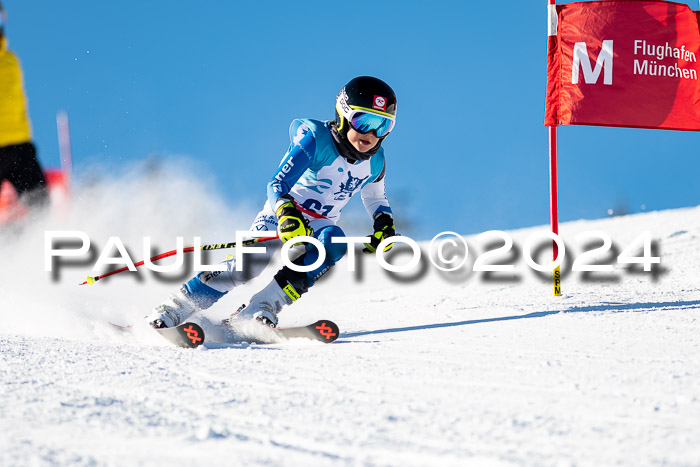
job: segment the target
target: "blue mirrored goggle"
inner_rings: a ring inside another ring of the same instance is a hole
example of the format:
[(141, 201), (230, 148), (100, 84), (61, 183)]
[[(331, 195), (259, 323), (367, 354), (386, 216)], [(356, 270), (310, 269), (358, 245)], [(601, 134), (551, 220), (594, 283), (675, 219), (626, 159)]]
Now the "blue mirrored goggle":
[(395, 120), (372, 113), (361, 111), (354, 111), (349, 121), (352, 128), (362, 134), (368, 133), (374, 130), (379, 138), (386, 136), (390, 132), (392, 131), (395, 124)]

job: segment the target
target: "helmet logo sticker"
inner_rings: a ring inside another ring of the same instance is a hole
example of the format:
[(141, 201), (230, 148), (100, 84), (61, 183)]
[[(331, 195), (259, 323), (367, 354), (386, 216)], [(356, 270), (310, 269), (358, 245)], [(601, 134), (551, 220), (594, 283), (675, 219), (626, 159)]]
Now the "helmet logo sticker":
[(379, 110), (386, 111), (387, 98), (381, 96), (375, 95), (374, 98), (373, 104), (373, 108)]
[(343, 88), (340, 93), (337, 101), (341, 108), (342, 113), (346, 116), (350, 113), (351, 110), (347, 102), (348, 98), (348, 96), (345, 90), (345, 88)]

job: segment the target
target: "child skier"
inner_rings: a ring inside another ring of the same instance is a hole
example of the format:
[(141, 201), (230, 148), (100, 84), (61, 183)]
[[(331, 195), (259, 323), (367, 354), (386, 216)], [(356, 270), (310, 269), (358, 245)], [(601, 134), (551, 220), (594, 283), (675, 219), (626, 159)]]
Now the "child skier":
[[(252, 297), (248, 306), (234, 313), (236, 319), (254, 319), (274, 328), (278, 322), (278, 314), (284, 306), (294, 302), (319, 280), (346, 252), (346, 244), (332, 242), (333, 237), (344, 237), (344, 232), (336, 225), (342, 209), (355, 194), (360, 192), (365, 206), (373, 221), (374, 232), (364, 251), (374, 253), (381, 241), (396, 234), (393, 217), (385, 192), (385, 158), (381, 144), (394, 127), (396, 112), (396, 96), (391, 87), (377, 77), (361, 76), (349, 81), (336, 97), (336, 116), (334, 122), (303, 119), (294, 120), (290, 127), (290, 147), (267, 185), (267, 201), (253, 222), (250, 231), (277, 231), (281, 242), (288, 242), (298, 236), (313, 236), (325, 247), (326, 259), (319, 267), (309, 272), (298, 272), (286, 266), (277, 272), (271, 282)], [(252, 269), (245, 272), (236, 271), (235, 260), (227, 260), (225, 271), (218, 273), (202, 272), (185, 284), (145, 318), (153, 328), (175, 327), (193, 313), (210, 307), (230, 290), (259, 275), (267, 264), (256, 263)], [(315, 264), (319, 253), (312, 244), (300, 244), (292, 249), (297, 255), (292, 264), (303, 266)]]

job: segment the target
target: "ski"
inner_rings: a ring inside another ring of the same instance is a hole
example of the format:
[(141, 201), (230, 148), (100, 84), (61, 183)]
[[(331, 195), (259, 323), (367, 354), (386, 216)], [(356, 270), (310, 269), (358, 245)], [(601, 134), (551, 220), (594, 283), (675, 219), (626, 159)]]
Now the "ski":
[[(327, 343), (334, 342), (340, 335), (338, 326), (330, 320), (320, 320), (310, 325), (273, 328), (264, 325), (244, 326), (242, 329), (225, 320), (219, 327), (230, 335), (225, 340), (232, 340), (248, 339), (261, 344), (269, 344), (292, 339), (301, 338)], [(175, 345), (186, 348), (196, 348), (204, 343), (205, 333), (201, 326), (195, 323), (187, 322), (172, 328), (153, 329), (163, 337)], [(114, 324), (116, 323), (108, 323), (123, 332), (132, 332), (132, 326)], [(215, 335), (214, 342), (219, 341)]]
[(320, 320), (314, 323), (303, 326), (282, 327), (274, 328), (248, 321), (242, 323), (234, 321), (224, 320), (221, 325), (228, 335), (227, 340), (239, 341), (240, 340), (249, 340), (261, 344), (270, 344), (292, 339), (301, 338), (327, 343), (335, 341), (339, 336), (339, 329), (337, 325), (329, 320)]
[(339, 335), (339, 329), (336, 324), (329, 320), (320, 320), (312, 324), (305, 326), (275, 328), (271, 328), (276, 335), (283, 339), (304, 338), (318, 341), (326, 343), (330, 343), (336, 340)]
[[(203, 329), (198, 324), (187, 322), (172, 328), (153, 329), (159, 333), (159, 334), (172, 343), (180, 347), (189, 348), (196, 348), (204, 342), (205, 335)], [(110, 322), (111, 325), (123, 332), (132, 332), (132, 326), (126, 325), (120, 325)]]

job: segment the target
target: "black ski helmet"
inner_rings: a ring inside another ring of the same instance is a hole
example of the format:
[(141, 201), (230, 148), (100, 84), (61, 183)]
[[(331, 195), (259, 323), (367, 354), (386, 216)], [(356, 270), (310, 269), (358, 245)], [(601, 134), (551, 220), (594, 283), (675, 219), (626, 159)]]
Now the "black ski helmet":
[[(339, 134), (346, 137), (349, 126), (349, 119), (353, 112), (360, 110), (370, 113), (390, 118), (395, 121), (397, 104), (396, 96), (392, 88), (385, 82), (377, 78), (369, 76), (361, 76), (353, 79), (346, 84), (338, 94), (336, 98), (336, 127)], [(388, 133), (379, 138), (383, 140)]]

